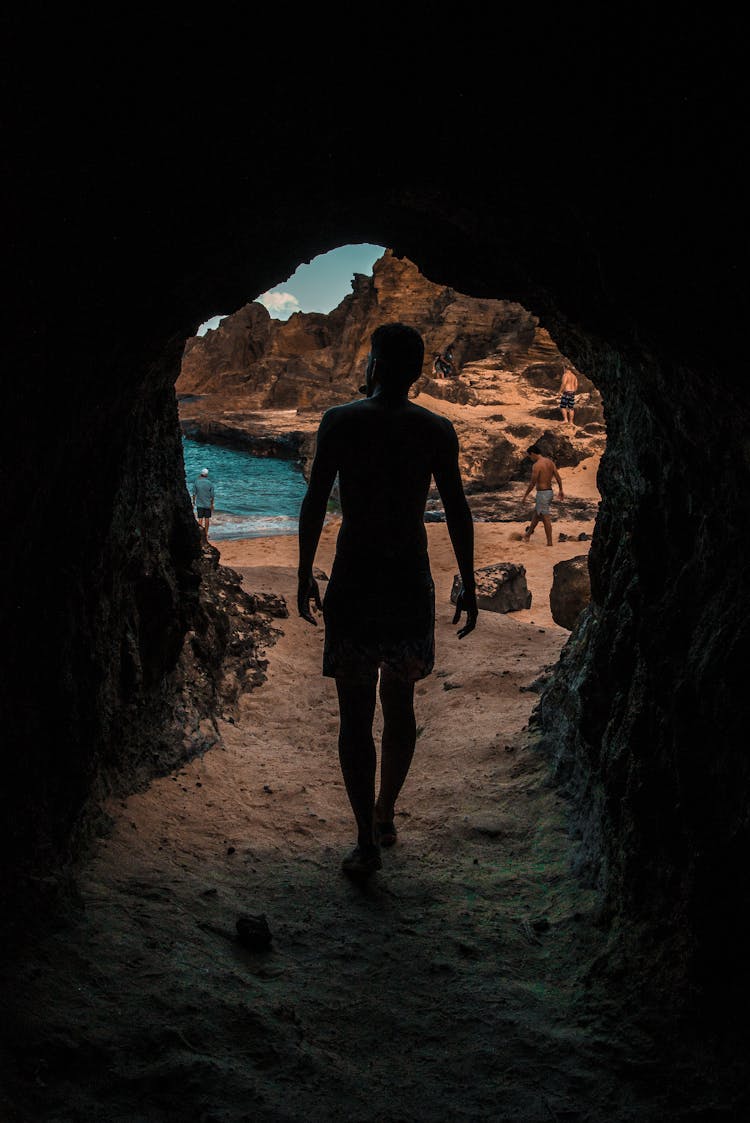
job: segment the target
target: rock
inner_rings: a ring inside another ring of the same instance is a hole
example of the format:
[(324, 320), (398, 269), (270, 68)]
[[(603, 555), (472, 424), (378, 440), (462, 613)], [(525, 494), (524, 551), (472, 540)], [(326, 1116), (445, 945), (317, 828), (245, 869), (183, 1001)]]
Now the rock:
[(550, 606), (553, 619), (560, 626), (572, 630), (582, 610), (590, 601), (591, 593), (588, 563), (588, 555), (581, 555), (556, 563), (553, 568), (553, 583), (550, 592)]
[[(530, 608), (533, 597), (527, 586), (525, 566), (507, 562), (500, 562), (475, 570), (475, 576), (477, 587), (477, 601), (479, 608), (484, 610), (505, 613)], [(450, 599), (455, 605), (461, 584), (460, 574), (454, 575)]]
[(236, 922), (236, 929), (238, 941), (244, 946), (254, 951), (267, 951), (271, 948), (272, 938), (265, 914), (245, 915), (238, 918)]
[(558, 536), (558, 542), (575, 541), (590, 541), (592, 536), (586, 532), (582, 532), (577, 535), (569, 535), (564, 532), (560, 532)]
[(285, 598), (281, 594), (267, 593), (255, 593), (253, 595), (256, 605), (257, 610), (266, 614), (274, 618), (289, 618), (289, 613)]
[(422, 393), (438, 400), (443, 400), (458, 404), (471, 404), (476, 401), (476, 397), (468, 385), (459, 378), (454, 378), (437, 380), (423, 374), (413, 386), (412, 397)]

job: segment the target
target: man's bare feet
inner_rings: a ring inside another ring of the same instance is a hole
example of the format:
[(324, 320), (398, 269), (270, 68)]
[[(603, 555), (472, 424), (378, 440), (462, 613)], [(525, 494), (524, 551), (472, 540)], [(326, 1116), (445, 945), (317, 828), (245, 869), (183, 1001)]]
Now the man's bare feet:
[(376, 843), (368, 846), (358, 846), (342, 860), (342, 871), (352, 878), (359, 879), (367, 878), (376, 871), (382, 868), (382, 862), (380, 854), (380, 848)]

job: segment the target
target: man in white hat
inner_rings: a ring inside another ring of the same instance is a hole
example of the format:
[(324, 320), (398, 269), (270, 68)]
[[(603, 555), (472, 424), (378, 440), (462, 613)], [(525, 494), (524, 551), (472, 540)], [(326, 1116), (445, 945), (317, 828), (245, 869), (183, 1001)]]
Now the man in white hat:
[(203, 468), (193, 483), (192, 500), (196, 508), (196, 515), (203, 534), (204, 541), (208, 542), (208, 534), (209, 522), (214, 508), (215, 492), (213, 483), (208, 478), (208, 468)]

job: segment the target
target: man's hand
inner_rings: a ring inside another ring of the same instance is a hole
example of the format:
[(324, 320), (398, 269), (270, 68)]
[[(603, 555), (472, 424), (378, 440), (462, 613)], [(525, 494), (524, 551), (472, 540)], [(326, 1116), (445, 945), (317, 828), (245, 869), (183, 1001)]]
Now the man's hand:
[(313, 615), (310, 602), (313, 601), (316, 608), (322, 611), (322, 605), (318, 585), (313, 577), (310, 575), (305, 577), (300, 576), (298, 581), (297, 604), (299, 616), (312, 624), (317, 625), (317, 622)]
[(476, 598), (476, 594), (474, 590), (466, 590), (462, 585), (457, 596), (456, 607), (452, 623), (454, 624), (458, 623), (462, 613), (466, 611), (467, 617), (466, 624), (457, 632), (459, 640), (463, 638), (475, 629), (478, 616), (478, 608)]

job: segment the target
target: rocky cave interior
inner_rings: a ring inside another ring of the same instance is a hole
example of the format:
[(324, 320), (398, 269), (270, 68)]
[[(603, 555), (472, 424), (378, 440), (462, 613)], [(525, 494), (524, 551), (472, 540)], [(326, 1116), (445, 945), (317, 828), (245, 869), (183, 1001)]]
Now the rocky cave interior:
[[(24, 102), (46, 144), (31, 146), (19, 128), (19, 183), (11, 205), (19, 221), (9, 249), (18, 280), (10, 348), (4, 453), (23, 489), (9, 498), (1, 591), (6, 667), (2, 680), (4, 919), (9, 954), (21, 954), (32, 917), (63, 923), (76, 859), (96, 834), (98, 801), (106, 791), (130, 791), (176, 765), (187, 750), (175, 730), (193, 715), (196, 728), (217, 702), (212, 677), (226, 641), (225, 623), (200, 590), (214, 578), (200, 568), (198, 537), (183, 482), (174, 385), (185, 340), (209, 316), (234, 309), (291, 274), (298, 264), (337, 245), (371, 241), (412, 259), (429, 279), (471, 295), (517, 300), (535, 312), (561, 348), (599, 387), (606, 407), (607, 449), (598, 478), (602, 499), (591, 554), (592, 603), (573, 632), (538, 709), (554, 779), (568, 795), (579, 875), (602, 887), (611, 934), (608, 970), (650, 1010), (732, 1052), (741, 1038), (750, 978), (746, 950), (749, 773), (743, 660), (750, 616), (743, 546), (746, 534), (749, 397), (741, 362), (744, 313), (731, 248), (737, 241), (731, 113), (715, 118), (710, 98), (681, 97), (689, 66), (673, 61), (668, 75), (643, 64), (628, 92), (603, 78), (594, 100), (579, 81), (568, 82), (554, 107), (541, 86), (498, 121), (499, 95), (477, 77), (436, 116), (419, 90), (379, 90), (380, 113), (364, 125), (350, 99), (336, 115), (327, 113), (323, 87), (301, 105), (297, 82), (280, 95), (276, 114), (253, 117), (237, 142), (244, 101), (238, 89), (174, 93), (161, 74), (144, 87), (168, 109), (158, 129), (143, 90), (122, 114), (124, 59), (96, 63), (99, 98), (88, 101), (61, 150), (56, 107)], [(180, 651), (187, 631), (202, 635), (200, 691), (194, 691)], [(501, 130), (503, 174), (487, 171)], [(278, 127), (287, 112), (297, 121), (293, 143)], [(431, 153), (452, 152), (436, 178)], [(544, 128), (544, 150), (536, 143), (536, 113)], [(199, 155), (192, 140), (208, 122)], [(399, 125), (383, 109), (401, 105)]]

